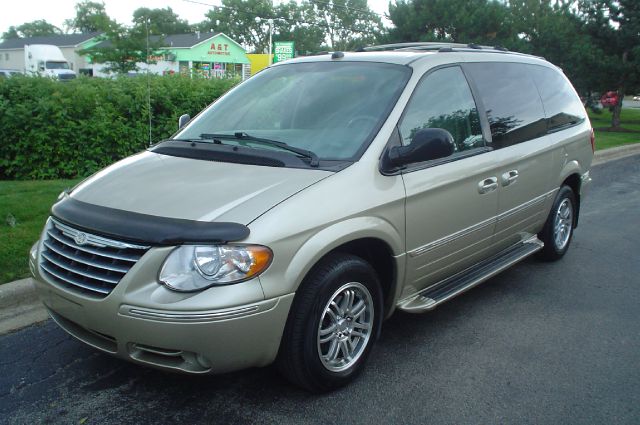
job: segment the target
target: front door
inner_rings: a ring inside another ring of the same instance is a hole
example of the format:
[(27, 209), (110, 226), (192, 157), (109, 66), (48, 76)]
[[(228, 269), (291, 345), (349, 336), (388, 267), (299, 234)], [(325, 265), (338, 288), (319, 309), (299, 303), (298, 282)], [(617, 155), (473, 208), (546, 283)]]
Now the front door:
[(406, 220), (407, 278), (402, 298), (427, 287), (491, 254), (491, 247), (498, 205), (498, 173), (482, 132), (478, 110), (465, 76), (459, 66), (450, 66), (431, 71), (424, 76), (416, 88), (398, 126), (403, 144), (410, 144), (412, 136), (417, 130), (424, 128), (443, 128), (451, 133), (455, 142), (455, 152), (450, 157), (410, 166), (402, 173), (406, 192)]

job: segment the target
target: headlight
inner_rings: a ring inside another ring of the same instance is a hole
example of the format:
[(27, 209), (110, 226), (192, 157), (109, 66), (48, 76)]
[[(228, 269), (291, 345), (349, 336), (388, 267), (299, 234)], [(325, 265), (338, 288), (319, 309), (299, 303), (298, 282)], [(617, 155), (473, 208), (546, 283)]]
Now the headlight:
[(257, 245), (222, 245), (198, 246), (184, 245), (172, 251), (165, 261), (159, 275), (159, 280), (170, 289), (177, 291), (185, 292), (201, 290), (212, 286), (237, 283), (253, 278), (265, 270), (271, 262), (273, 254), (269, 248)]

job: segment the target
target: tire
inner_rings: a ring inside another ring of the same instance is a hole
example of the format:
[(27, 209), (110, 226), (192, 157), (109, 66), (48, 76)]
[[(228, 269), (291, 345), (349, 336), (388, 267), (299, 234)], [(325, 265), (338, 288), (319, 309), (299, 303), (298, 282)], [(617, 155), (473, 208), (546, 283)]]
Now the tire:
[[(362, 370), (380, 331), (383, 314), (382, 292), (377, 274), (367, 262), (355, 255), (337, 253), (330, 254), (313, 267), (297, 291), (285, 328), (277, 361), (280, 372), (293, 383), (312, 392), (326, 392), (343, 386), (355, 379)], [(351, 352), (351, 359), (345, 354), (345, 350)]]
[(556, 261), (563, 257), (568, 249), (571, 242), (576, 222), (577, 203), (575, 194), (569, 186), (564, 185), (560, 188), (543, 229), (538, 235), (539, 239), (544, 242), (544, 248), (538, 252), (538, 257), (546, 261)]

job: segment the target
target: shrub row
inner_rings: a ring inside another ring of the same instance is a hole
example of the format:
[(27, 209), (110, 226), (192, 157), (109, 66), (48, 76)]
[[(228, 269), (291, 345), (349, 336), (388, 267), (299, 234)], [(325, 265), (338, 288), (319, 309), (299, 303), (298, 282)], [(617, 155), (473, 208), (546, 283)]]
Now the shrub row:
[(0, 79), (0, 179), (39, 179), (70, 178), (86, 176), (124, 157), (144, 149), (149, 143), (149, 129), (148, 84), (151, 92), (151, 138), (153, 142), (167, 138), (176, 131), (178, 117), (185, 112), (194, 115), (234, 85), (238, 80), (193, 79), (177, 76), (140, 76), (111, 79), (81, 78), (65, 83), (45, 78), (19, 77)]

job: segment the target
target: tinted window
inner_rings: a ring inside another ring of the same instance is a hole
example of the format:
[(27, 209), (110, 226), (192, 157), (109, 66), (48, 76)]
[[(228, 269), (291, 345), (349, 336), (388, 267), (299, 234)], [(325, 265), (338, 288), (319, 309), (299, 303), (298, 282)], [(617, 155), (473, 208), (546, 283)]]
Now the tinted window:
[(473, 63), (467, 65), (484, 104), (490, 126), (494, 147), (498, 148), (512, 145), (539, 137), (546, 133), (546, 126), (544, 112), (538, 91), (524, 64), (508, 63)]
[(573, 89), (560, 71), (554, 70), (546, 67), (530, 65), (529, 68), (540, 93), (547, 119), (547, 126), (550, 131), (556, 131), (581, 122), (585, 120), (585, 112), (581, 102)]
[[(178, 134), (177, 138), (196, 139), (205, 133), (230, 134), (245, 132), (253, 136), (281, 141), (295, 147), (313, 151), (323, 160), (347, 160), (356, 157), (373, 138), (395, 104), (412, 72), (409, 67), (391, 64), (364, 62), (340, 62), (338, 61), (285, 64), (266, 69), (238, 86), (207, 109)], [(263, 150), (265, 145), (253, 145), (247, 141), (248, 146)], [(234, 143), (225, 139), (224, 143)]]
[(456, 144), (455, 151), (462, 151), (477, 147), (484, 146), (478, 112), (466, 79), (459, 67), (448, 67), (436, 71), (426, 76), (417, 86), (408, 105), (399, 127), (403, 144), (410, 144), (413, 136), (418, 130), (425, 128), (441, 128), (449, 131), (452, 135)]

